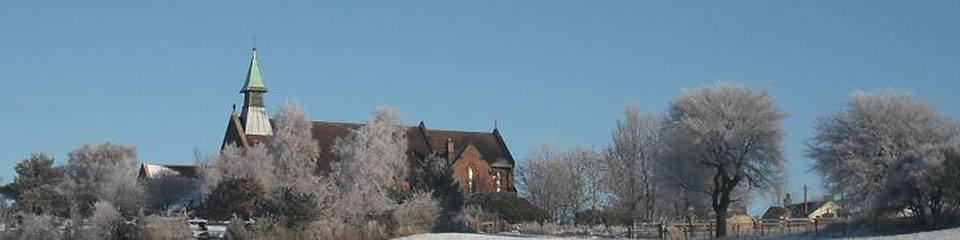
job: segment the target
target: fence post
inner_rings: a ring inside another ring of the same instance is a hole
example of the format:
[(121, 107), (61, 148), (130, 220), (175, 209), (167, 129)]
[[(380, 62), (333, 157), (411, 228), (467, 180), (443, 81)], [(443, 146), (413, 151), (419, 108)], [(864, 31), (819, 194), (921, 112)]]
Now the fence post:
[(713, 237), (714, 239), (716, 228), (719, 227), (715, 225), (717, 225), (716, 222), (713, 224), (711, 224), (707, 226), (709, 230), (711, 240)]
[(666, 229), (664, 223), (662, 223), (662, 222), (658, 224), (658, 227), (660, 239), (664, 239), (666, 234)]
[(818, 221), (816, 221), (816, 219), (811, 220), (813, 221), (814, 228), (815, 232), (815, 235), (818, 235), (819, 234), (818, 227)]
[(759, 224), (761, 235), (761, 236), (765, 236), (765, 228), (763, 220), (761, 218), (760, 222), (760, 226)]

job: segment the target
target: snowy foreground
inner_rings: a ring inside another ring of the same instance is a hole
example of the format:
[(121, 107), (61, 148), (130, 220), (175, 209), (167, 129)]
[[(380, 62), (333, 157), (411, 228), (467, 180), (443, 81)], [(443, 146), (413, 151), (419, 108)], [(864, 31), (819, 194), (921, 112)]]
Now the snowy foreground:
[(867, 237), (855, 238), (861, 240), (887, 240), (910, 239), (936, 240), (943, 239), (960, 239), (960, 228), (952, 228), (954, 229), (949, 229), (934, 231), (913, 233), (909, 234), (897, 235), (883, 236), (871, 237)]
[(878, 237), (862, 238), (868, 240), (883, 240), (906, 239), (960, 239), (960, 228), (950, 229), (937, 231), (925, 232), (909, 234), (889, 236)]
[(554, 240), (577, 239), (610, 239), (608, 238), (573, 237), (536, 236), (528, 235), (520, 235), (507, 233), (503, 234), (480, 234), (458, 233), (432, 233), (428, 234), (421, 234), (394, 239), (397, 240), (452, 240), (456, 239), (475, 240)]
[[(478, 234), (456, 233), (432, 233), (430, 234), (422, 234), (398, 238), (395, 240), (452, 240), (456, 239), (475, 240), (554, 240), (577, 239), (608, 239), (606, 238), (574, 237), (533, 236), (528, 235), (502, 234)], [(872, 237), (862, 237), (854, 238), (846, 237), (842, 239), (874, 240), (888, 240), (911, 239), (929, 240), (952, 239), (960, 239), (960, 228), (959, 228), (899, 235)], [(786, 240), (817, 239), (812, 236), (804, 236), (785, 236), (777, 238), (763, 238), (766, 239), (788, 239)], [(755, 238), (745, 238), (748, 239), (757, 239)]]

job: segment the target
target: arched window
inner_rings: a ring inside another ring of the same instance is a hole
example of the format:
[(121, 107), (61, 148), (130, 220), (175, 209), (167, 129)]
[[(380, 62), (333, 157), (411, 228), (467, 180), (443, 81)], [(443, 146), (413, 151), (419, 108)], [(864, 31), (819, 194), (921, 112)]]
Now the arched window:
[(501, 181), (502, 177), (501, 175), (501, 171), (497, 171), (496, 174), (496, 192), (501, 192)]
[(474, 169), (471, 165), (468, 170), (468, 182), (469, 192), (471, 193), (475, 192), (474, 175)]

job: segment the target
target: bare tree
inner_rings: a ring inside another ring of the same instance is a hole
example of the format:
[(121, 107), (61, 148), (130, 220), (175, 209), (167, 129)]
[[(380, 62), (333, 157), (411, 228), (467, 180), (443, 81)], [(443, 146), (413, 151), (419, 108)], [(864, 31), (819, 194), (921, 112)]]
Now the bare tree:
[(949, 198), (941, 187), (958, 180), (945, 178), (945, 162), (951, 149), (957, 146), (958, 127), (956, 122), (940, 115), (934, 107), (913, 97), (909, 92), (886, 90), (874, 92), (858, 91), (852, 94), (845, 108), (839, 112), (820, 119), (816, 126), (816, 135), (808, 144), (808, 155), (816, 160), (814, 169), (823, 175), (827, 187), (835, 194), (842, 194), (846, 201), (861, 203), (855, 210), (878, 217), (885, 212), (897, 212), (907, 208), (913, 210), (921, 224), (927, 224), (926, 216), (940, 215), (945, 208), (939, 204)]
[(679, 98), (671, 103), (666, 128), (666, 136), (669, 149), (666, 162), (674, 164), (666, 174), (697, 177), (691, 180), (709, 181), (709, 193), (717, 224), (716, 237), (726, 237), (726, 216), (731, 203), (742, 200), (733, 195), (740, 184), (747, 184), (748, 189), (767, 189), (782, 169), (783, 159), (780, 146), (783, 136), (781, 121), (786, 115), (774, 104), (768, 92), (759, 92), (740, 85), (715, 85), (684, 92)]
[(578, 147), (562, 150), (556, 150), (552, 145), (544, 144), (518, 167), (517, 176), (521, 193), (533, 203), (544, 210), (554, 221), (562, 224), (573, 223), (578, 212), (585, 210), (589, 205), (592, 210), (597, 210), (602, 199), (601, 193), (603, 189), (600, 182), (602, 175), (599, 156), (596, 152), (582, 147)]
[(336, 183), (341, 193), (338, 210), (343, 212), (344, 216), (353, 217), (361, 217), (384, 213), (394, 208), (398, 203), (391, 195), (398, 191), (401, 184), (406, 180), (408, 172), (407, 155), (407, 140), (405, 130), (399, 123), (401, 118), (399, 113), (396, 109), (388, 107), (380, 107), (374, 113), (371, 119), (363, 126), (354, 130), (345, 138), (337, 139), (332, 148), (333, 153), (339, 158), (339, 162), (333, 164), (333, 173), (331, 177)]
[(540, 147), (539, 151), (535, 151), (518, 167), (517, 178), (521, 193), (535, 205), (543, 209), (554, 221), (562, 223), (569, 219), (565, 210), (567, 202), (564, 198), (568, 195), (567, 180), (569, 180), (569, 174), (565, 173), (563, 168), (566, 164), (566, 156), (547, 143)]
[(608, 202), (606, 196), (608, 192), (604, 179), (606, 176), (607, 167), (604, 156), (599, 152), (590, 148), (580, 147), (572, 150), (573, 165), (574, 165), (572, 174), (574, 174), (579, 178), (577, 186), (570, 186), (579, 189), (579, 194), (580, 198), (577, 209), (578, 211), (589, 210), (595, 212), (606, 206)]
[(78, 187), (76, 195), (83, 213), (90, 213), (94, 203), (98, 200), (108, 200), (120, 208), (121, 212), (128, 216), (133, 214), (142, 205), (144, 198), (144, 190), (137, 182), (138, 164), (136, 148), (107, 142), (99, 145), (86, 145), (69, 153), (68, 171)]
[(628, 212), (629, 220), (632, 226), (633, 220), (638, 218), (647, 221), (653, 221), (655, 214), (656, 192), (652, 174), (653, 166), (663, 147), (662, 127), (663, 117), (655, 114), (641, 113), (637, 106), (628, 107), (623, 119), (617, 120), (616, 127), (613, 132), (613, 145), (609, 150), (607, 168), (606, 184), (613, 196), (613, 200), (616, 207)]
[(586, 186), (587, 181), (581, 173), (585, 166), (587, 150), (579, 147), (567, 149), (561, 152), (560, 158), (550, 167), (560, 176), (560, 182), (556, 183), (564, 186), (558, 189), (560, 200), (560, 206), (561, 222), (566, 224), (573, 223), (577, 212), (583, 210), (586, 198), (584, 189)]

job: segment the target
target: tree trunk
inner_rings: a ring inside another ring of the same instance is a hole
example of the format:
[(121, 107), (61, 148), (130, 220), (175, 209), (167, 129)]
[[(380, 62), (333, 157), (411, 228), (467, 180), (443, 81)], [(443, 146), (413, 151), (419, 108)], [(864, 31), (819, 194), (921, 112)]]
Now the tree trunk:
[(714, 208), (716, 219), (716, 238), (722, 238), (727, 236), (726, 225), (727, 211), (730, 201), (728, 194), (721, 194), (721, 199), (719, 199), (720, 203)]
[(727, 212), (728, 208), (730, 204), (730, 193), (733, 189), (733, 187), (728, 187), (729, 184), (724, 184), (718, 183), (714, 186), (718, 186), (713, 195), (713, 202), (712, 206), (715, 213), (715, 229), (716, 229), (715, 233), (717, 238), (722, 238), (727, 236), (726, 222)]

